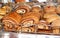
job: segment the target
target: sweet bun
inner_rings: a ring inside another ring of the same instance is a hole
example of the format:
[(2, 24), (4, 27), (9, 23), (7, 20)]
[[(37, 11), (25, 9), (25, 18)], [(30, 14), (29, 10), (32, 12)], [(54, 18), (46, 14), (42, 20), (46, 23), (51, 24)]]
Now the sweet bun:
[(48, 13), (56, 13), (56, 7), (54, 6), (45, 6), (44, 9), (45, 12)]
[(57, 13), (60, 14), (60, 5), (58, 5), (57, 8)]
[(53, 22), (55, 20), (60, 18), (57, 14), (53, 13), (46, 13), (45, 15), (44, 13), (44, 18), (46, 18), (46, 21), (49, 23)]

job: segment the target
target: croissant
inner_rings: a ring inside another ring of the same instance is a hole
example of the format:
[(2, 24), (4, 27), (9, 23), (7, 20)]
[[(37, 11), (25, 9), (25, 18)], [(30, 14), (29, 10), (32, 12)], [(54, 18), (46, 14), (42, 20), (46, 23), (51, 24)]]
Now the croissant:
[[(22, 18), (21, 15), (20, 15), (15, 12), (13, 12), (9, 14), (4, 17), (3, 16), (2, 22), (4, 25), (4, 29), (8, 31), (8, 30), (10, 31), (14, 31), (12, 30), (17, 28), (18, 29), (17, 27), (21, 28), (17, 25), (20, 25), (21, 19)], [(9, 29), (10, 29), (11, 30), (9, 30)]]
[(48, 13), (44, 14), (44, 17), (48, 23), (50, 23), (54, 21), (55, 20), (60, 18), (57, 14), (53, 13)]
[(30, 12), (30, 10), (29, 6), (23, 5), (22, 5), (18, 7), (15, 11), (20, 14), (24, 14), (25, 13)]
[(36, 13), (30, 12), (31, 13), (27, 13), (23, 15), (22, 22), (21, 22), (23, 26), (24, 27), (28, 27), (33, 25), (34, 24), (38, 23), (40, 19), (40, 13)]
[(54, 6), (45, 6), (44, 9), (45, 12), (48, 13), (56, 13), (56, 7)]

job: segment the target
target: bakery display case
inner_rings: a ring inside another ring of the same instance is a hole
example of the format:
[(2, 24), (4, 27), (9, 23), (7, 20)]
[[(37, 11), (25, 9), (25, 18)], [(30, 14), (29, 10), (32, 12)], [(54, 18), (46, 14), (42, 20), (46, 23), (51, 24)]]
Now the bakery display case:
[[(10, 2), (6, 0), (8, 2), (4, 3), (0, 3), (1, 4), (0, 11), (0, 38), (25, 38), (23, 37), (28, 38), (33, 38), (31, 37), (36, 38), (40, 38), (38, 37), (43, 35), (44, 37), (42, 38), (49, 38), (57, 36), (59, 38), (60, 38), (60, 9), (59, 11), (60, 7), (59, 3), (55, 2), (55, 0), (54, 1), (52, 0), (46, 0), (48, 1), (45, 0), (45, 2), (43, 1), (44, 2), (39, 2), (42, 0), (38, 1), (40, 0), (34, 0), (36, 1), (32, 0), (31, 2), (27, 2), (24, 0), (14, 0), (16, 1), (10, 0), (12, 2)], [(46, 34), (47, 37), (45, 37)]]

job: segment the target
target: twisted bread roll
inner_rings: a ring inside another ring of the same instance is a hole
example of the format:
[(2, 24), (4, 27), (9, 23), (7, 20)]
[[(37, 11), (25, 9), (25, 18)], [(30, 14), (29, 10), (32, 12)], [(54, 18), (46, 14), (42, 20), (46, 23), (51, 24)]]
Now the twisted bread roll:
[(22, 22), (23, 27), (28, 27), (33, 25), (34, 24), (38, 23), (40, 18), (40, 13), (36, 13), (30, 12), (31, 13), (27, 13), (23, 15)]
[(60, 18), (57, 14), (53, 13), (46, 13), (45, 15), (44, 13), (44, 18), (46, 18), (46, 21), (49, 23), (53, 22), (55, 20)]
[(16, 10), (17, 13), (22, 14), (29, 12), (30, 12), (30, 10), (29, 6), (24, 5), (20, 5), (22, 6), (19, 6)]
[[(21, 28), (18, 26), (20, 23), (21, 22), (21, 18), (23, 18), (20, 15), (15, 12), (13, 12), (7, 15), (2, 19), (2, 22), (4, 24), (4, 29), (8, 31), (15, 31), (15, 29), (18, 27)], [(10, 30), (9, 30), (10, 29)], [(14, 30), (13, 30), (14, 29)]]

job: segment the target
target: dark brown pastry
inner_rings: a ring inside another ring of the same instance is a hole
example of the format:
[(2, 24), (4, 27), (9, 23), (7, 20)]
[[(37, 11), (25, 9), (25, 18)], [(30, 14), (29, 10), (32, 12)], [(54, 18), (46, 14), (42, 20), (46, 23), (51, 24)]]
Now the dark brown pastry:
[[(10, 13), (10, 14), (7, 15), (2, 19), (2, 22), (4, 24), (4, 30), (7, 30), (7, 31), (15, 31), (15, 29), (21, 28), (19, 26), (21, 22), (21, 19), (22, 17), (18, 14), (15, 12)], [(14, 29), (14, 30), (13, 30)]]

